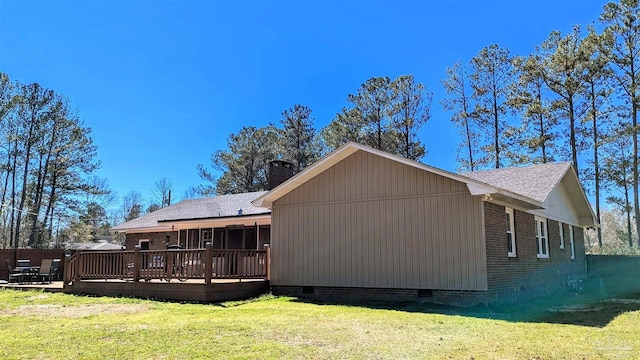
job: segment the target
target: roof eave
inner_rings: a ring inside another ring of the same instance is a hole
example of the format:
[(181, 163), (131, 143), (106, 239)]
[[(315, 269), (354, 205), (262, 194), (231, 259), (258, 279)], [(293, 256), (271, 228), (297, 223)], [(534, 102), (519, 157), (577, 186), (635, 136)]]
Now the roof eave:
[(171, 226), (148, 226), (146, 227), (132, 227), (122, 228), (114, 227), (109, 230), (116, 232), (117, 233), (128, 233), (155, 232), (170, 231), (172, 230)]
[(533, 209), (542, 208), (542, 203), (533, 199), (502, 189), (498, 188), (474, 179), (462, 175), (456, 174), (421, 163), (413, 160), (407, 159), (378, 150), (352, 142), (349, 142), (327, 155), (322, 159), (272, 190), (255, 199), (252, 204), (257, 207), (271, 208), (274, 201), (303, 184), (315, 176), (356, 152), (360, 150), (411, 166), (426, 171), (458, 181), (466, 184), (469, 190), (472, 195), (487, 195), (500, 194), (514, 199), (514, 201), (524, 204), (523, 207)]
[[(576, 172), (572, 165), (567, 167), (567, 169), (561, 179), (556, 185), (554, 189), (567, 178), (567, 175), (570, 171), (571, 175), (571, 182), (570, 186), (573, 186), (574, 190), (568, 189), (569, 193), (572, 198), (578, 198), (574, 200), (583, 202), (583, 204), (588, 210), (588, 214), (581, 214), (578, 219), (581, 227), (600, 227), (597, 217), (588, 199)], [(579, 195), (574, 192), (578, 191)]]
[(488, 200), (496, 200), (500, 202), (516, 206), (521, 208), (534, 210), (535, 209), (543, 209), (543, 204), (536, 200), (517, 194), (508, 191), (503, 189), (498, 189), (475, 181), (466, 183), (468, 189), (473, 196), (486, 196)]
[(163, 224), (179, 222), (197, 221), (216, 220), (223, 220), (239, 218), (262, 217), (266, 215), (270, 215), (270, 211), (265, 211), (265, 212), (254, 214), (248, 214), (228, 216), (212, 217), (205, 217), (187, 218), (167, 219), (163, 219), (157, 221)]

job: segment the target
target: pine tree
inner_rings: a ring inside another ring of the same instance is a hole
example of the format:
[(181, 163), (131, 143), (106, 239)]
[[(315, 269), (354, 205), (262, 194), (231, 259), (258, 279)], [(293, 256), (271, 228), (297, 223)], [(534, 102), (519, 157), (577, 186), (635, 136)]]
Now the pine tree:
[[(617, 89), (625, 100), (627, 113), (630, 121), (626, 126), (630, 129), (632, 140), (633, 154), (632, 183), (636, 233), (640, 234), (640, 205), (638, 159), (638, 113), (640, 105), (640, 15), (640, 2), (636, 0), (621, 0), (617, 3), (611, 2), (606, 4), (600, 17), (600, 21), (605, 27), (601, 50), (614, 68), (613, 77), (618, 84)], [(640, 236), (637, 242), (640, 246)]]
[(559, 31), (553, 31), (545, 41), (538, 48), (538, 52), (541, 57), (543, 74), (545, 83), (550, 90), (558, 96), (553, 103), (554, 110), (558, 111), (559, 121), (567, 121), (568, 126), (570, 157), (575, 169), (579, 174), (578, 153), (582, 150), (578, 137), (581, 121), (586, 111), (583, 99), (585, 82), (584, 74), (586, 70), (587, 56), (582, 46), (580, 26), (574, 26), (573, 31), (563, 37)]
[(505, 165), (505, 161), (503, 151), (506, 147), (505, 130), (508, 126), (505, 117), (507, 109), (506, 103), (512, 77), (512, 67), (508, 48), (501, 48), (495, 44), (484, 48), (470, 60), (473, 71), (470, 77), (473, 93), (472, 97), (475, 102), (475, 107), (472, 115), (477, 118), (481, 129), (490, 140), (484, 147), (485, 157), (494, 164), (495, 168), (499, 168)]
[(540, 163), (546, 163), (555, 161), (555, 149), (558, 136), (556, 129), (557, 121), (550, 108), (550, 102), (545, 93), (547, 89), (544, 80), (543, 71), (540, 57), (534, 54), (527, 57), (517, 57), (513, 59), (513, 63), (518, 73), (517, 79), (512, 85), (509, 98), (509, 106), (522, 114), (522, 144), (526, 150), (527, 162)]
[(268, 176), (268, 162), (281, 158), (282, 140), (277, 128), (272, 125), (260, 128), (245, 126), (236, 134), (231, 134), (227, 140), (228, 150), (217, 150), (212, 156), (212, 167), (223, 173), (217, 180), (209, 170), (200, 164), (197, 168), (202, 179), (211, 183), (198, 188), (201, 195), (211, 195), (215, 193), (219, 195), (258, 191), (265, 190), (267, 186)]
[(471, 115), (471, 110), (473, 106), (470, 98), (465, 69), (461, 63), (457, 62), (451, 67), (446, 70), (447, 74), (447, 78), (441, 81), (445, 90), (450, 97), (442, 100), (441, 103), (444, 109), (450, 111), (454, 112), (451, 117), (451, 121), (458, 127), (463, 140), (458, 148), (457, 155), (457, 160), (460, 165), (460, 171), (474, 171), (478, 169), (478, 155), (477, 157), (479, 143), (475, 120)]
[(281, 122), (283, 127), (282, 131), (283, 143), (283, 154), (286, 154), (287, 159), (291, 159), (294, 166), (294, 172), (298, 172), (315, 162), (318, 158), (320, 152), (317, 143), (316, 132), (313, 126), (312, 110), (308, 107), (303, 105), (298, 104), (293, 107), (283, 112)]
[(425, 85), (415, 81), (414, 75), (403, 75), (393, 80), (390, 86), (391, 90), (391, 105), (389, 109), (389, 115), (392, 120), (391, 124), (397, 137), (396, 142), (396, 153), (408, 159), (417, 160), (421, 159), (426, 153), (425, 147), (418, 138), (417, 132), (430, 118), (430, 110), (433, 93), (427, 91)]
[[(606, 122), (612, 111), (612, 107), (608, 100), (613, 92), (610, 79), (611, 72), (606, 59), (599, 50), (600, 47), (601, 37), (597, 35), (594, 29), (590, 28), (588, 36), (583, 41), (582, 47), (585, 52), (586, 61), (584, 78), (585, 82), (585, 93), (587, 104), (587, 116), (586, 121), (590, 122), (590, 126), (591, 144), (593, 149), (591, 162), (592, 168), (588, 170), (588, 178), (592, 180), (595, 198), (595, 207), (597, 219), (599, 223), (601, 219), (601, 183), (602, 179), (601, 168), (601, 148), (604, 135), (602, 131), (607, 128)], [(602, 247), (602, 230), (599, 226), (597, 229), (597, 235), (599, 246)]]

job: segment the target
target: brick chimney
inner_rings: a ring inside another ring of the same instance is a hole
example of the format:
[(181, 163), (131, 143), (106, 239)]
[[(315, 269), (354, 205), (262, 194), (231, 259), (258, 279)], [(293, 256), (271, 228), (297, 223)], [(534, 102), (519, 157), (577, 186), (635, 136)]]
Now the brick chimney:
[(289, 162), (281, 160), (274, 160), (269, 162), (269, 168), (268, 189), (266, 190), (271, 190), (287, 180), (293, 176), (293, 164)]

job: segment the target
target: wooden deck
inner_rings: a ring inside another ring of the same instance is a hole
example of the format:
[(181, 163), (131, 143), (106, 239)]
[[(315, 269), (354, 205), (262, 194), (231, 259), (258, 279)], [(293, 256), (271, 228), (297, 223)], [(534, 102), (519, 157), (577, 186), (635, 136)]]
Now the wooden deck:
[(66, 260), (62, 292), (66, 293), (108, 296), (126, 296), (190, 302), (216, 302), (245, 299), (261, 295), (269, 291), (269, 250), (215, 250), (209, 247), (204, 249), (180, 250), (91, 251), (79, 252)]
[(70, 285), (65, 285), (64, 289), (65, 293), (98, 295), (103, 296), (127, 296), (143, 298), (206, 303), (246, 299), (266, 293), (269, 289), (269, 282), (263, 279), (242, 280), (244, 281), (234, 280), (216, 281), (209, 284), (199, 281), (172, 282), (168, 283), (163, 281), (135, 282), (116, 280), (101, 281), (99, 280), (77, 281)]

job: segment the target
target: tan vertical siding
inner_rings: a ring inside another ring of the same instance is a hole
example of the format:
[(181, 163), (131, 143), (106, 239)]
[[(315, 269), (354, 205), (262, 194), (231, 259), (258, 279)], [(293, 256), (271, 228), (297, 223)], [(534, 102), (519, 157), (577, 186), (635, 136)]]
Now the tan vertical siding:
[(275, 202), (272, 209), (272, 284), (282, 286), (322, 286), (485, 290), (487, 286), (481, 218), (481, 200), (470, 195), (465, 184), (365, 152), (358, 151)]

